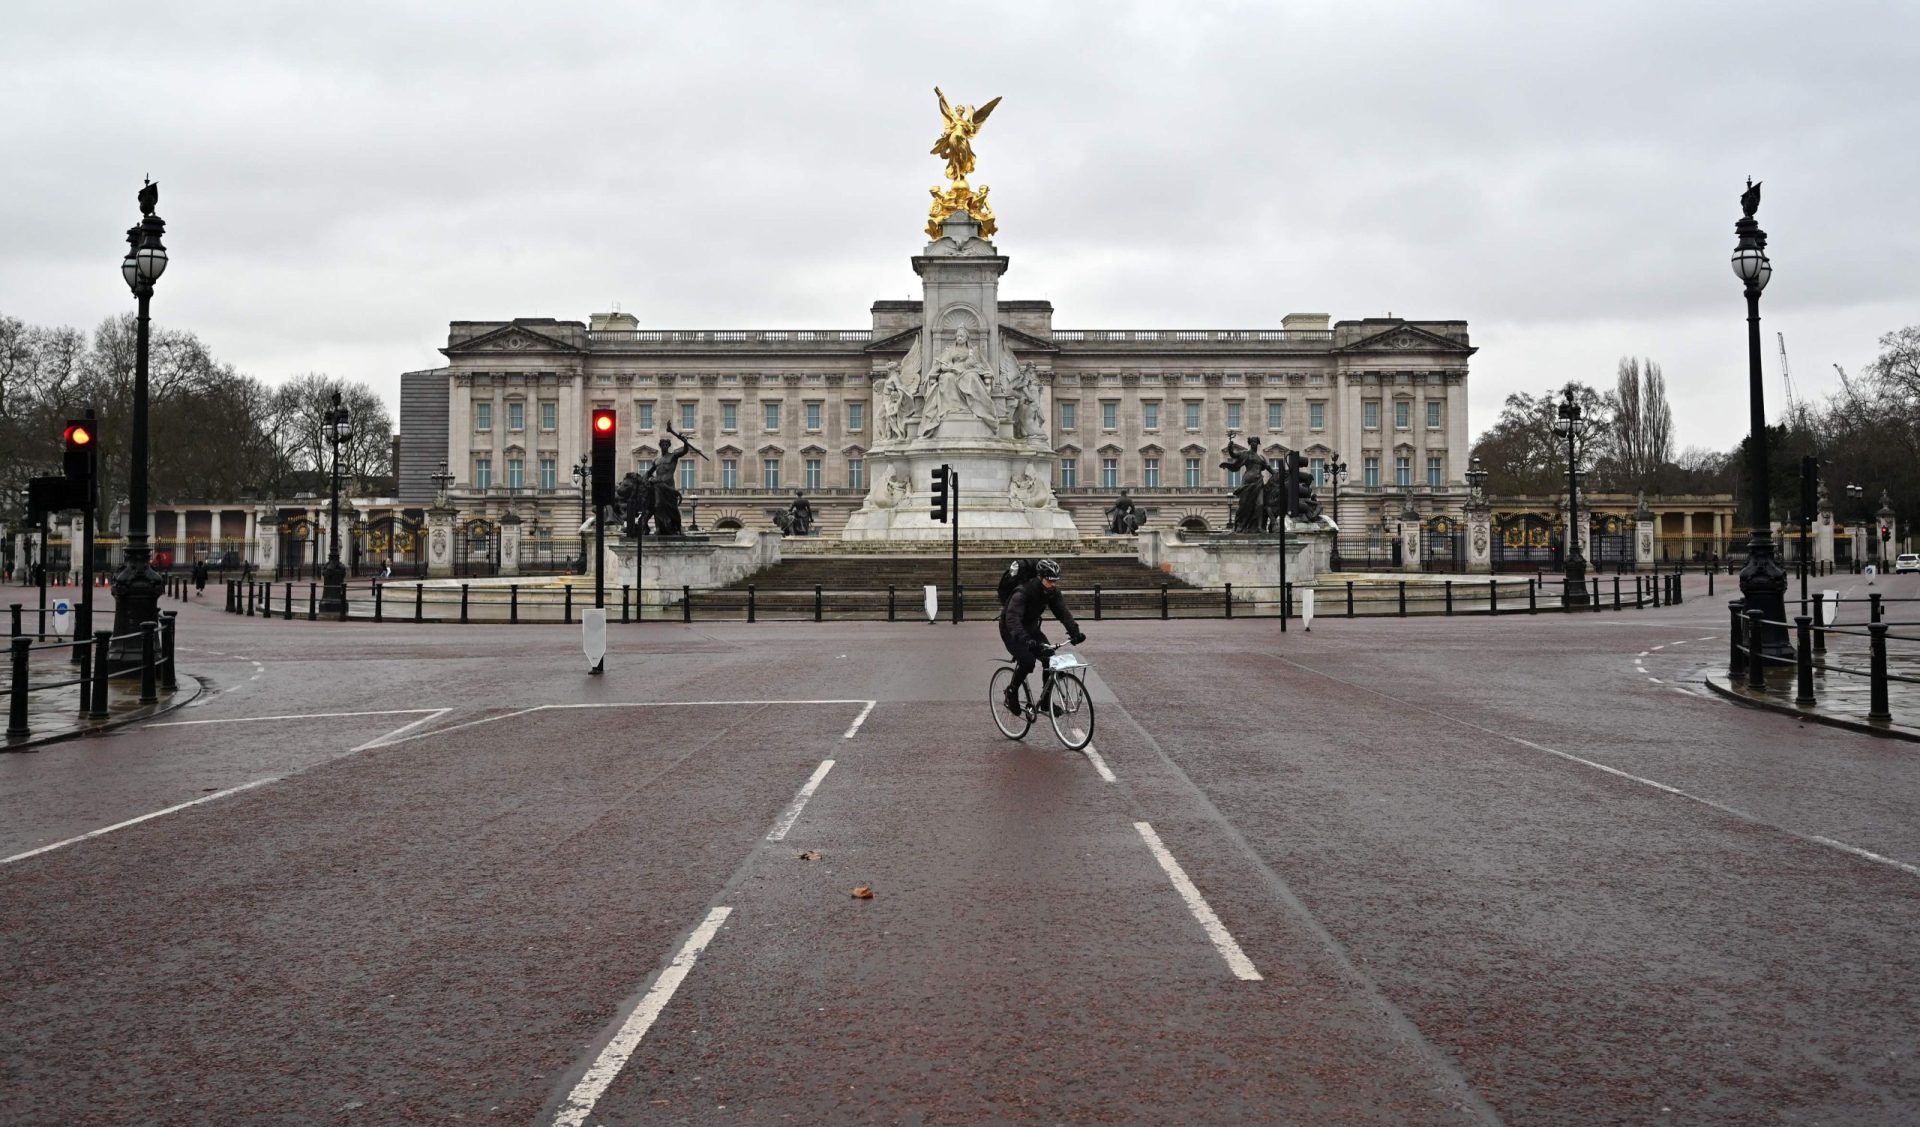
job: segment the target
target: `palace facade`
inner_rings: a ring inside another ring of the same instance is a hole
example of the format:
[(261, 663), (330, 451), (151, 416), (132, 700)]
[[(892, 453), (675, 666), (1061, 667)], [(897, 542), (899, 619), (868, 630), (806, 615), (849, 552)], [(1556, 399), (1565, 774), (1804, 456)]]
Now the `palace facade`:
[[(680, 463), (681, 485), (701, 529), (772, 528), (770, 515), (803, 489), (818, 512), (822, 534), (833, 537), (869, 489), (864, 453), (874, 441), (871, 383), (903, 356), (921, 322), (920, 301), (879, 301), (867, 328), (838, 330), (673, 330), (644, 328), (628, 313), (595, 314), (586, 322), (536, 318), (450, 324), (444, 366), (403, 374), (398, 499), (408, 506), (431, 502), (441, 473), (462, 516), (497, 519), (509, 510), (563, 537), (577, 527), (579, 493), (572, 470), (584, 452), (589, 412), (607, 406), (619, 413), (619, 474), (647, 467), (671, 426), (707, 455)], [(1299, 449), (1323, 474), (1322, 504), (1349, 536), (1389, 530), (1411, 510), (1428, 516), (1460, 510), (1468, 452), (1467, 381), (1472, 348), (1465, 321), (1416, 321), (1390, 317), (1337, 321), (1324, 314), (1286, 315), (1279, 328), (1246, 330), (1056, 329), (1048, 301), (1001, 301), (998, 310), (1000, 341), (1038, 371), (1053, 452), (1053, 488), (1083, 534), (1099, 534), (1104, 511), (1123, 486), (1149, 511), (1148, 528), (1224, 529), (1233, 483), (1220, 465), (1230, 431), (1258, 438), (1270, 455)], [(1349, 475), (1336, 487), (1329, 468), (1343, 461)]]

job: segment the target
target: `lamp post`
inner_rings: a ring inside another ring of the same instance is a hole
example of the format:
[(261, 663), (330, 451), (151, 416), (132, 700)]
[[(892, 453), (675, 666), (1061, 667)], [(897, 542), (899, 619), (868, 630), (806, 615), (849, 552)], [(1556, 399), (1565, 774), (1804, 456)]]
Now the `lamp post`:
[(1572, 387), (1567, 387), (1564, 400), (1557, 408), (1554, 431), (1557, 436), (1565, 437), (1568, 445), (1568, 481), (1569, 489), (1563, 576), (1563, 606), (1586, 606), (1589, 602), (1586, 580), (1586, 561), (1580, 543), (1578, 498), (1580, 475), (1578, 469), (1578, 446), (1583, 410), (1574, 397)]
[(1795, 655), (1785, 627), (1787, 575), (1776, 558), (1771, 529), (1770, 476), (1761, 361), (1759, 297), (1770, 279), (1771, 265), (1765, 251), (1767, 237), (1754, 218), (1760, 199), (1760, 186), (1750, 181), (1740, 200), (1744, 216), (1736, 222), (1737, 245), (1731, 259), (1732, 269), (1743, 284), (1748, 314), (1748, 353), (1750, 412), (1749, 465), (1752, 510), (1748, 560), (1738, 577), (1746, 612), (1760, 611), (1764, 624), (1756, 644), (1763, 657), (1785, 662)]
[(578, 540), (580, 565), (583, 573), (587, 554), (585, 529), (589, 486), (591, 482), (591, 465), (589, 455), (582, 452), (578, 462), (573, 465), (572, 474), (579, 491), (579, 529)]
[(340, 449), (352, 437), (352, 427), (349, 410), (343, 403), (341, 394), (337, 391), (332, 395), (332, 405), (324, 416), (325, 436), (332, 448), (332, 463), (330, 475), (329, 560), (322, 570), (323, 591), (319, 609), (323, 613), (346, 615), (345, 568), (340, 561), (339, 534)]
[(129, 475), (129, 526), (121, 566), (110, 583), (115, 600), (114, 634), (118, 639), (110, 657), (117, 669), (140, 661), (141, 647), (137, 632), (142, 623), (158, 621), (162, 577), (152, 568), (148, 531), (149, 515), (147, 474), (148, 460), (149, 305), (155, 284), (166, 268), (168, 257), (162, 241), (166, 223), (156, 214), (158, 185), (148, 181), (136, 195), (143, 219), (127, 231), (128, 250), (122, 262), (122, 274), (137, 300), (135, 377), (133, 386)]
[(1330, 556), (1330, 570), (1341, 570), (1341, 559), (1339, 549), (1339, 525), (1340, 515), (1338, 505), (1339, 492), (1338, 487), (1347, 480), (1348, 467), (1337, 452), (1330, 454), (1322, 472), (1326, 474), (1328, 483), (1332, 486), (1331, 495), (1332, 512), (1335, 530)]

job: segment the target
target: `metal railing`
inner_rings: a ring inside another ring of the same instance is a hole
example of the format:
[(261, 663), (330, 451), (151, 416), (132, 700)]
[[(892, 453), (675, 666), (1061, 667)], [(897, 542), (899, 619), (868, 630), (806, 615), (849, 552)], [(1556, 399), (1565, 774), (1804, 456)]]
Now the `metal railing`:
[[(1487, 579), (1369, 583), (1338, 581), (1308, 584), (1200, 587), (1172, 584), (1115, 588), (1097, 584), (1072, 592), (1078, 615), (1090, 619), (1265, 618), (1301, 615), (1310, 590), (1318, 617), (1498, 615), (1636, 610), (1675, 605), (1682, 600), (1682, 577), (1672, 574), (1594, 577), (1583, 602), (1569, 601), (1557, 581)], [(836, 589), (821, 585), (769, 588), (751, 583), (724, 588), (609, 586), (606, 590), (608, 617), (620, 621), (739, 621), (912, 620), (923, 612), (925, 584)], [(590, 585), (377, 582), (349, 588), (346, 618), (371, 622), (498, 623), (574, 623), (594, 598)], [(318, 620), (316, 584), (229, 583), (225, 610), (244, 617)], [(959, 590), (960, 618), (993, 619), (1001, 608), (991, 581)], [(941, 617), (952, 611), (954, 591), (945, 583), (934, 585)]]
[[(1768, 620), (1760, 609), (1747, 610), (1744, 600), (1731, 600), (1728, 675), (1731, 683), (1757, 693), (1768, 691), (1767, 669), (1791, 666), (1794, 671), (1794, 706), (1806, 708), (1819, 704), (1821, 679), (1832, 673), (1867, 679), (1869, 724), (1892, 724), (1889, 687), (1894, 683), (1920, 685), (1920, 678), (1890, 671), (1888, 643), (1920, 644), (1920, 633), (1893, 634), (1894, 627), (1920, 628), (1920, 621), (1887, 621), (1885, 615), (1888, 604), (1920, 604), (1920, 598), (1888, 598), (1877, 592), (1852, 600), (1827, 592), (1815, 605), (1815, 615), (1793, 615), (1791, 622)], [(1834, 662), (1829, 655), (1831, 638), (1865, 638), (1868, 666), (1865, 670)], [(1850, 604), (1867, 607), (1868, 621), (1863, 628), (1846, 628), (1830, 623), (1828, 609)], [(1773, 626), (1794, 632), (1794, 644), (1790, 656), (1767, 652), (1764, 643), (1755, 644)]]
[[(78, 686), (79, 714), (84, 720), (108, 720), (108, 689), (111, 678), (139, 677), (138, 704), (157, 704), (159, 692), (176, 690), (175, 640), (177, 612), (164, 611), (160, 620), (141, 623), (137, 630), (116, 636), (110, 631), (95, 631), (90, 641), (79, 638), (36, 644), (21, 631), (21, 604), (11, 604), (10, 679), (3, 690), (8, 700), (8, 739), (31, 737), (29, 698), (31, 693)], [(34, 681), (31, 673), (33, 651), (71, 650), (79, 672), (72, 678)], [(139, 659), (116, 673), (110, 672), (112, 644), (136, 639), (141, 643)]]

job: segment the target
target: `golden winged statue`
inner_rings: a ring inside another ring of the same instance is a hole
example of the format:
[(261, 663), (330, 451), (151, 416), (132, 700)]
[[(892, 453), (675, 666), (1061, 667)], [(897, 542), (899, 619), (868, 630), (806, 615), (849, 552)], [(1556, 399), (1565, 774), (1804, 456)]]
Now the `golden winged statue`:
[(990, 238), (996, 233), (997, 225), (987, 200), (989, 188), (983, 184), (977, 191), (968, 185), (967, 176), (976, 168), (972, 140), (1001, 99), (997, 96), (979, 107), (951, 105), (937, 85), (935, 90), (943, 120), (943, 128), (930, 153), (946, 159), (945, 172), (950, 184), (944, 190), (936, 186), (929, 190), (933, 198), (926, 229), (930, 238), (938, 239), (941, 235), (941, 225), (948, 216), (959, 211), (965, 211), (980, 223), (980, 235)]
[(946, 160), (945, 172), (948, 180), (961, 185), (976, 166), (971, 142), (1000, 100), (998, 96), (978, 108), (966, 105), (950, 106), (942, 91), (936, 85), (935, 90), (943, 120), (943, 131), (929, 152)]

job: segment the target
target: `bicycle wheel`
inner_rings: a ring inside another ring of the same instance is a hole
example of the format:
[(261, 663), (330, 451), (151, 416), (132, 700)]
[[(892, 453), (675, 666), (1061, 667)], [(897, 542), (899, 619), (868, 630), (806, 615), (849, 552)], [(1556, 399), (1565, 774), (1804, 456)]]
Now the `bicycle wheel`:
[(989, 703), (996, 725), (1005, 737), (1015, 740), (1023, 739), (1033, 724), (1030, 691), (1024, 680), (1019, 688), (1019, 698), (1023, 706), (1019, 712), (1008, 712), (1005, 701), (1006, 689), (1012, 681), (1014, 670), (1003, 665), (992, 674), (989, 685)]
[(1083, 749), (1091, 742), (1094, 726), (1094, 709), (1083, 682), (1079, 675), (1067, 670), (1055, 674), (1051, 697), (1053, 706), (1050, 719), (1057, 736), (1068, 749), (1077, 751)]

